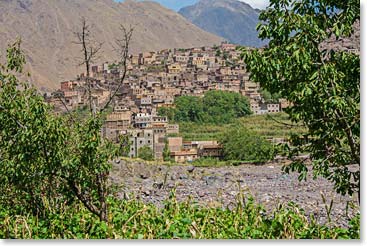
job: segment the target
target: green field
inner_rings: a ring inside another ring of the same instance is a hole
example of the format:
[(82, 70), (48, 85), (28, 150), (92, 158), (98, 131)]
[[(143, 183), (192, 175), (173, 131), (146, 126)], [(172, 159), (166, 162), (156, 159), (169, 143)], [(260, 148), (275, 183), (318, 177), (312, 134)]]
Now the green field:
[(264, 115), (257, 115), (249, 116), (238, 119), (233, 123), (229, 124), (217, 125), (210, 124), (190, 123), (183, 122), (179, 123), (180, 127), (180, 132), (179, 136), (183, 137), (185, 141), (186, 140), (198, 140), (196, 141), (205, 140), (216, 140), (225, 130), (238, 125), (242, 125), (249, 130), (254, 132), (266, 138), (286, 138), (294, 134), (301, 134), (306, 133), (306, 128), (300, 125), (295, 126), (288, 118), (287, 114), (283, 113), (276, 113), (278, 114)]

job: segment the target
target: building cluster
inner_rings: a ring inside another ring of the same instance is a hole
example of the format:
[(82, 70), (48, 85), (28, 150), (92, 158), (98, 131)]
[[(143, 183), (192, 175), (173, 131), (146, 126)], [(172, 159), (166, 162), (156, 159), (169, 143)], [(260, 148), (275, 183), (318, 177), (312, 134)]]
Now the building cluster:
[[(52, 94), (48, 99), (56, 108), (62, 111), (66, 108), (70, 110), (87, 106), (90, 100), (93, 106), (97, 109), (109, 102), (114, 91), (118, 90), (112, 101), (111, 106), (113, 110), (107, 117), (102, 133), (107, 138), (118, 141), (120, 135), (129, 134), (131, 141), (130, 157), (137, 157), (139, 148), (146, 146), (153, 148), (156, 158), (161, 159), (163, 150), (167, 141), (167, 135), (179, 133), (179, 125), (168, 124), (167, 118), (158, 116), (157, 112), (159, 107), (174, 107), (174, 101), (176, 97), (185, 95), (198, 96), (203, 96), (206, 91), (213, 90), (219, 90), (239, 93), (249, 98), (253, 114), (260, 114), (278, 112), (288, 105), (284, 103), (265, 103), (260, 94), (260, 88), (258, 84), (250, 81), (246, 66), (240, 57), (241, 51), (237, 50), (235, 45), (224, 43), (219, 46), (184, 49), (177, 49), (163, 50), (156, 52), (147, 52), (135, 55), (130, 55), (126, 67), (126, 76), (119, 87), (125, 69), (123, 65), (118, 63), (104, 63), (100, 65), (92, 66), (90, 75), (81, 74), (76, 80), (61, 82), (61, 88)], [(218, 143), (192, 143), (189, 149), (187, 143), (181, 143), (180, 147), (170, 149), (174, 159), (178, 161), (184, 160), (189, 161), (205, 155), (206, 151), (213, 153), (218, 150)], [(88, 87), (86, 82), (88, 78)]]

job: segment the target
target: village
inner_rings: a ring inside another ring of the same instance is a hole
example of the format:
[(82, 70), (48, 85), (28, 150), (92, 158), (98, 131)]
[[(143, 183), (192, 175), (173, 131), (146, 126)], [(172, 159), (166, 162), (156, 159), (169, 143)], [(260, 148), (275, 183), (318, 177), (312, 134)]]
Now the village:
[[(128, 156), (132, 158), (139, 157), (139, 150), (147, 146), (153, 151), (155, 160), (163, 160), (163, 154), (166, 147), (169, 151), (170, 158), (176, 162), (191, 162), (203, 157), (220, 158), (222, 154), (221, 147), (217, 141), (185, 141), (180, 137), (174, 136), (179, 133), (179, 125), (170, 123), (166, 117), (158, 114), (158, 108), (163, 107), (174, 107), (175, 97), (188, 95), (202, 97), (206, 91), (217, 90), (239, 93), (249, 99), (252, 111), (254, 115), (280, 112), (288, 106), (287, 102), (281, 99), (276, 102), (266, 102), (260, 92), (260, 86), (256, 83), (250, 81), (245, 65), (240, 56), (241, 52), (236, 49), (236, 45), (223, 42), (220, 46), (183, 49), (162, 50), (157, 52), (147, 52), (129, 56), (127, 60), (125, 77), (122, 84), (113, 100), (111, 113), (108, 114), (101, 133), (103, 137), (118, 143), (121, 136), (128, 136), (130, 145)], [(122, 64), (106, 62), (100, 65), (92, 66), (90, 75), (92, 88), (91, 93), (94, 105), (97, 109), (111, 99), (111, 88), (116, 87), (116, 83), (123, 75)], [(75, 80), (60, 82), (60, 89), (46, 99), (52, 105), (58, 113), (85, 107), (88, 100), (87, 89), (85, 85), (86, 75), (81, 73)]]

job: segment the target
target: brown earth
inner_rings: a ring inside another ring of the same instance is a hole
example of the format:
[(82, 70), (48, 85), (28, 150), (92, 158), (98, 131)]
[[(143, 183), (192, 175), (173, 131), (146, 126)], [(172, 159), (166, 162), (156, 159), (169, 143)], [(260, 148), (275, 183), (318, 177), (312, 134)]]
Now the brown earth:
[(122, 3), (118, 3), (111, 0), (0, 0), (0, 57), (3, 58), (8, 43), (13, 42), (18, 35), (23, 39), (23, 48), (27, 56), (28, 65), (27, 70), (31, 73), (34, 84), (40, 89), (44, 90), (58, 88), (60, 81), (74, 79), (78, 73), (82, 72), (81, 68), (77, 66), (80, 52), (80, 47), (74, 44), (75, 38), (74, 33), (80, 26), (80, 17), (85, 17), (91, 25), (93, 34), (98, 42), (104, 42), (103, 51), (99, 62), (112, 61), (117, 58), (113, 49), (114, 40), (120, 36), (119, 24), (132, 25), (135, 29), (131, 43), (131, 52), (134, 53), (172, 48), (184, 48), (219, 44), (223, 39), (200, 29), (175, 12), (153, 2), (139, 2), (127, 0)]

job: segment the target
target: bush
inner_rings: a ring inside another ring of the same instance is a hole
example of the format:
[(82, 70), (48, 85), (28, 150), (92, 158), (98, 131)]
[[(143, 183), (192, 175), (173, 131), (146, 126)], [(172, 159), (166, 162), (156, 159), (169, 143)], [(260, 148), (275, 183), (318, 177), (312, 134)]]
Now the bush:
[(154, 160), (154, 155), (153, 150), (149, 147), (147, 146), (143, 146), (145, 147), (141, 147), (138, 151), (138, 157), (144, 160), (149, 161), (150, 161)]
[(181, 203), (176, 201), (174, 193), (172, 193), (171, 198), (164, 203), (164, 208), (160, 208), (151, 204), (144, 204), (140, 201), (134, 200), (124, 201), (113, 198), (108, 199), (108, 205), (110, 209), (109, 218), (109, 223), (100, 220), (82, 206), (76, 204), (72, 206), (64, 205), (63, 213), (49, 214), (47, 218), (41, 218), (28, 214), (12, 215), (0, 207), (0, 238), (35, 239), (160, 239), (170, 239), (174, 238), (185, 239), (303, 239), (360, 239), (360, 214), (351, 219), (348, 229), (326, 225), (320, 225), (314, 220), (308, 220), (303, 210), (293, 203), (284, 206), (280, 205), (272, 211), (267, 211), (260, 205), (256, 203), (252, 197), (245, 197), (239, 192), (237, 203), (233, 209), (227, 209), (199, 206), (188, 201)]
[(184, 96), (178, 97), (175, 101), (176, 108), (160, 108), (158, 112), (161, 115), (167, 116), (170, 121), (183, 122), (209, 123), (218, 125), (219, 124), (223, 124), (231, 122), (235, 119), (251, 114), (250, 106), (247, 98), (237, 93), (220, 91), (207, 91), (203, 98), (191, 96)]
[(235, 127), (237, 128), (230, 129), (223, 133), (220, 137), (219, 141), (223, 146), (223, 151), (225, 160), (232, 160), (250, 162), (259, 163), (268, 161), (274, 159), (274, 148), (272, 144), (260, 136), (253, 133), (242, 127)]

